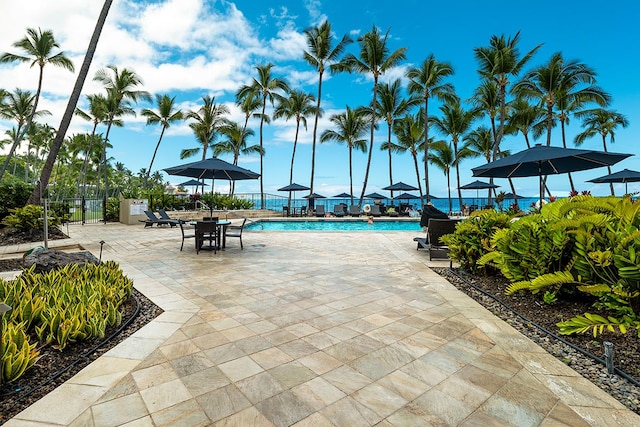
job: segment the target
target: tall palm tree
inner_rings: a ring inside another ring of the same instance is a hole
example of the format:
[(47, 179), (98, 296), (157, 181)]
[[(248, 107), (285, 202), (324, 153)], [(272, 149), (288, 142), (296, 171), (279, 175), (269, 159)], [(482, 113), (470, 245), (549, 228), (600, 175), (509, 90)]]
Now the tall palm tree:
[[(408, 99), (402, 98), (401, 87), (401, 82), (399, 78), (390, 83), (384, 83), (380, 85), (378, 95), (378, 115), (386, 121), (387, 125), (387, 142), (383, 144), (385, 148), (380, 147), (388, 152), (389, 162), (389, 184), (393, 185), (392, 160), (392, 146), (391, 139), (393, 126), (396, 120), (401, 116), (407, 113), (410, 108), (416, 105), (420, 101), (415, 97)], [(391, 191), (391, 196), (393, 199), (393, 191)]]
[[(575, 145), (579, 146), (587, 139), (597, 135), (601, 135), (604, 151), (607, 152), (607, 136), (609, 136), (611, 144), (615, 142), (615, 130), (619, 127), (626, 128), (629, 124), (629, 120), (623, 115), (612, 110), (608, 110), (600, 108), (587, 110), (576, 113), (576, 117), (582, 118), (582, 126), (586, 129), (575, 137)], [(615, 195), (612, 182), (610, 185), (611, 195)], [(611, 174), (611, 169), (608, 165), (608, 173)]]
[(281, 91), (286, 93), (290, 92), (289, 86), (285, 80), (273, 76), (271, 71), (274, 65), (270, 63), (256, 67), (258, 74), (258, 79), (254, 78), (252, 84), (248, 86), (243, 86), (238, 92), (238, 96), (243, 98), (251, 93), (255, 93), (259, 94), (262, 100), (262, 106), (260, 120), (259, 136), (260, 146), (260, 179), (261, 209), (264, 209), (263, 165), (263, 159), (265, 151), (263, 145), (263, 126), (265, 121), (269, 122), (269, 117), (265, 115), (267, 102), (273, 105), (275, 100), (279, 100), (283, 95), (277, 92)]
[[(233, 164), (237, 166), (240, 154), (254, 154), (262, 155), (259, 145), (255, 145), (247, 146), (247, 139), (256, 133), (251, 129), (245, 129), (235, 122), (228, 122), (220, 127), (219, 131), (223, 138), (221, 141), (213, 145), (214, 156), (218, 156), (222, 154), (233, 154)], [(234, 194), (235, 188), (235, 181), (232, 181), (230, 188), (230, 194)]]
[[(292, 152), (290, 171), (290, 180), (289, 184), (293, 184), (293, 173), (294, 163), (300, 127), (301, 123), (307, 130), (307, 116), (315, 115), (317, 107), (314, 104), (315, 98), (313, 95), (300, 91), (294, 90), (287, 96), (280, 100), (274, 111), (273, 119), (283, 118), (287, 119), (294, 118), (296, 121), (296, 128)], [(291, 192), (289, 192), (288, 205), (290, 209), (291, 197)]]
[(423, 122), (424, 118), (424, 114), (421, 108), (416, 115), (410, 115), (397, 119), (393, 124), (393, 131), (398, 141), (396, 145), (388, 141), (389, 146), (387, 148), (391, 151), (398, 153), (410, 152), (413, 160), (420, 197), (423, 207), (425, 200), (421, 183), (420, 176), (418, 154), (422, 152), (424, 141), (423, 137), (425, 128)]
[(147, 188), (147, 183), (152, 167), (154, 161), (165, 131), (173, 123), (181, 121), (184, 119), (183, 111), (175, 108), (175, 96), (171, 98), (166, 94), (164, 95), (156, 95), (157, 111), (145, 108), (141, 111), (141, 115), (147, 118), (146, 124), (161, 124), (162, 127), (161, 132), (152, 157), (144, 182), (144, 187)]
[[(493, 35), (490, 40), (489, 46), (474, 48), (474, 54), (480, 66), (479, 73), (483, 78), (493, 81), (497, 84), (499, 97), (499, 124), (497, 132), (494, 135), (494, 144), (492, 156), (493, 160), (497, 159), (497, 155), (501, 150), (500, 145), (505, 132), (505, 124), (507, 117), (507, 113), (506, 109), (507, 103), (506, 96), (509, 83), (509, 78), (517, 76), (525, 65), (543, 44), (538, 45), (521, 57), (518, 45), (520, 37), (520, 31), (512, 38), (507, 38), (503, 35), (499, 36)], [(491, 204), (491, 197), (489, 197), (488, 203)]]
[(258, 93), (250, 91), (245, 91), (240, 94), (240, 92), (236, 93), (236, 104), (245, 115), (245, 119), (244, 124), (242, 129), (245, 130), (247, 129), (249, 119), (255, 112), (259, 110), (262, 105), (262, 102)]
[(207, 159), (207, 151), (213, 144), (221, 127), (227, 124), (228, 122), (225, 116), (230, 113), (229, 108), (223, 104), (216, 104), (214, 96), (206, 95), (202, 97), (203, 105), (196, 111), (190, 111), (186, 114), (186, 118), (194, 121), (189, 125), (201, 146), (195, 148), (183, 149), (180, 154), (180, 158), (183, 159), (194, 156), (202, 151), (202, 160)]
[(13, 134), (13, 139), (11, 147), (0, 172), (0, 180), (8, 168), (10, 161), (21, 142), (27, 130), (27, 126), (31, 126), (31, 120), (35, 117), (40, 117), (44, 115), (48, 115), (52, 114), (48, 110), (34, 111), (35, 97), (30, 91), (18, 89), (11, 93), (7, 93), (3, 107), (0, 111), (0, 117), (10, 120), (15, 121), (17, 125)]
[(30, 62), (31, 67), (37, 65), (39, 68), (38, 84), (33, 103), (32, 113), (28, 118), (26, 124), (18, 136), (18, 140), (21, 140), (30, 127), (37, 109), (42, 87), (44, 68), (47, 64), (65, 69), (74, 72), (74, 67), (72, 61), (62, 52), (53, 53), (59, 47), (51, 30), (42, 31), (41, 29), (28, 28), (26, 36), (19, 40), (13, 43), (13, 47), (20, 49), (24, 55), (8, 53), (0, 55), (0, 63), (15, 62)]
[(325, 19), (319, 26), (307, 29), (304, 32), (307, 42), (308, 50), (304, 52), (304, 60), (318, 71), (318, 88), (312, 142), (311, 174), (310, 183), (310, 193), (311, 195), (314, 191), (315, 160), (317, 137), (317, 132), (319, 119), (322, 113), (321, 105), (323, 76), (327, 66), (330, 72), (335, 73), (343, 70), (337, 65), (340, 57), (348, 44), (352, 43), (352, 39), (345, 34), (336, 45), (332, 47), (333, 36), (330, 23)]
[[(555, 112), (560, 107), (578, 110), (586, 103), (593, 102), (605, 107), (610, 101), (610, 96), (595, 84), (596, 80), (596, 72), (590, 67), (575, 60), (565, 61), (560, 53), (555, 53), (546, 64), (535, 68), (524, 75), (522, 79), (513, 86), (512, 91), (519, 95), (537, 102), (545, 108), (547, 135), (546, 143), (549, 147), (551, 143), (551, 132), (556, 120), (562, 118), (562, 129), (564, 137), (564, 121), (569, 116), (561, 116)], [(572, 190), (575, 190), (570, 172), (568, 175)], [(566, 142), (563, 137), (563, 144), (566, 149)]]
[(93, 55), (96, 49), (99, 38), (113, 0), (105, 0), (91, 38), (79, 73), (74, 86), (55, 138), (36, 187), (29, 198), (28, 203), (35, 204), (40, 204), (40, 189), (47, 187), (57, 155), (61, 147), (78, 101), (92, 61)]
[[(92, 122), (93, 126), (90, 139), (89, 145), (85, 151), (85, 156), (80, 174), (78, 178), (78, 187), (80, 187), (80, 179), (82, 179), (82, 197), (84, 197), (86, 193), (86, 181), (87, 169), (91, 156), (94, 151), (94, 144), (96, 136), (96, 130), (98, 125), (106, 121), (108, 114), (108, 102), (106, 97), (101, 94), (86, 95), (89, 102), (89, 107), (88, 111), (84, 111), (79, 108), (76, 108), (75, 114), (85, 120)], [(122, 126), (122, 121), (119, 119), (114, 119), (114, 125), (118, 126)]]
[(323, 132), (320, 139), (322, 143), (331, 141), (347, 145), (349, 158), (349, 173), (351, 202), (352, 206), (354, 201), (353, 192), (353, 171), (352, 162), (354, 149), (359, 151), (366, 152), (367, 147), (366, 140), (364, 137), (368, 126), (367, 119), (368, 113), (363, 108), (352, 109), (347, 105), (345, 112), (333, 115), (330, 120), (334, 125), (336, 129), (328, 129)]
[(379, 78), (387, 71), (396, 66), (406, 58), (406, 47), (399, 48), (391, 53), (387, 44), (389, 36), (389, 29), (383, 36), (377, 27), (373, 26), (372, 30), (357, 39), (360, 46), (359, 58), (352, 54), (346, 54), (338, 69), (365, 74), (371, 74), (373, 81), (373, 94), (371, 106), (370, 142), (367, 163), (363, 185), (358, 205), (362, 204), (366, 190), (371, 163), (377, 118), (377, 95)]
[(435, 142), (430, 142), (430, 155), (429, 162), (431, 163), (443, 171), (447, 179), (448, 198), (449, 206), (449, 212), (453, 212), (452, 205), (451, 190), (450, 179), (451, 167), (455, 165), (455, 155), (451, 145), (443, 141), (437, 141)]
[[(432, 53), (423, 62), (420, 67), (414, 67), (409, 69), (405, 75), (409, 78), (408, 89), (409, 93), (419, 97), (424, 101), (423, 113), (424, 113), (424, 142), (423, 146), (424, 152), (425, 194), (428, 203), (430, 191), (428, 167), (429, 161), (429, 127), (430, 123), (429, 114), (429, 100), (432, 98), (445, 102), (456, 94), (454, 88), (450, 83), (445, 83), (445, 79), (454, 74), (454, 70), (449, 63), (437, 61)], [(422, 204), (424, 207), (424, 200)]]
[[(104, 140), (109, 141), (109, 136), (113, 120), (126, 109), (127, 114), (135, 115), (134, 110), (128, 110), (131, 103), (136, 103), (141, 100), (151, 101), (151, 95), (146, 91), (140, 90), (139, 87), (143, 85), (142, 79), (132, 70), (125, 68), (119, 70), (117, 66), (113, 65), (108, 65), (107, 67), (97, 71), (94, 80), (102, 83), (107, 92), (107, 97), (110, 107), (108, 117), (107, 128)], [(107, 168), (106, 145), (103, 151), (103, 155), (105, 178), (105, 194), (108, 198), (108, 183)]]
[(452, 145), (452, 149), (454, 156), (454, 163), (456, 171), (456, 179), (457, 185), (459, 206), (462, 206), (462, 200), (460, 176), (460, 170), (459, 165), (461, 160), (459, 155), (461, 148), (458, 144), (462, 142), (465, 135), (470, 129), (473, 122), (479, 114), (473, 110), (464, 110), (460, 104), (460, 100), (457, 98), (441, 106), (442, 117), (433, 118), (433, 125), (439, 132), (450, 137)]

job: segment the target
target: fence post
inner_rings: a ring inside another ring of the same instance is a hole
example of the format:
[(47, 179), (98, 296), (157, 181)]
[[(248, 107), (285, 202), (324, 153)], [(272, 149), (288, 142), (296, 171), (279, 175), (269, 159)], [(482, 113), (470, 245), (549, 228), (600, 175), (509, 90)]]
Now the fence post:
[(84, 225), (86, 220), (86, 201), (85, 196), (82, 196), (81, 203), (81, 221), (82, 225)]

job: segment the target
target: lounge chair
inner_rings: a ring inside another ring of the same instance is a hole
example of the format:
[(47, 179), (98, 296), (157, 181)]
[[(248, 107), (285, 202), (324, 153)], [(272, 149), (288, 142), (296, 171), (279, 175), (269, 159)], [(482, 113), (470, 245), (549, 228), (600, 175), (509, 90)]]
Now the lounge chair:
[(349, 215), (352, 216), (360, 216), (362, 212), (359, 207), (360, 206), (354, 205), (350, 205), (349, 208)]
[(189, 229), (185, 230), (184, 223), (186, 222), (183, 220), (178, 220), (178, 223), (181, 230), (182, 237), (182, 241), (180, 251), (184, 250), (183, 249), (185, 239), (194, 238), (196, 237), (194, 229)]
[(324, 217), (325, 215), (325, 210), (324, 205), (320, 205), (315, 208), (315, 216), (318, 217)]
[(170, 225), (170, 227), (174, 227), (178, 225), (178, 221), (173, 219), (163, 219), (159, 218), (155, 215), (153, 211), (149, 210), (145, 210), (144, 212), (148, 219), (138, 220), (141, 222), (145, 222), (145, 227), (151, 227), (154, 223), (158, 226), (163, 225)]
[(380, 206), (376, 204), (372, 204), (371, 207), (369, 214), (370, 215), (374, 217), (380, 217), (382, 214), (380, 210)]
[(438, 219), (430, 218), (428, 222), (427, 233), (425, 238), (417, 237), (412, 240), (417, 241), (417, 250), (423, 249), (427, 249), (429, 253), (429, 260), (432, 260), (434, 254), (444, 255), (445, 260), (450, 249), (440, 240), (443, 235), (454, 233), (456, 225), (460, 220), (454, 219)]
[(160, 219), (167, 220), (175, 220), (175, 219), (170, 217), (166, 211), (167, 210), (162, 209), (158, 209), (157, 212), (160, 218)]
[(241, 247), (241, 251), (243, 249), (242, 236), (243, 229), (245, 224), (247, 220), (245, 217), (241, 225), (230, 225), (226, 227), (225, 236), (225, 238), (230, 237), (234, 237), (239, 238)]
[(335, 204), (337, 205), (334, 205), (333, 215), (337, 217), (342, 217), (346, 215), (344, 205), (340, 204)]

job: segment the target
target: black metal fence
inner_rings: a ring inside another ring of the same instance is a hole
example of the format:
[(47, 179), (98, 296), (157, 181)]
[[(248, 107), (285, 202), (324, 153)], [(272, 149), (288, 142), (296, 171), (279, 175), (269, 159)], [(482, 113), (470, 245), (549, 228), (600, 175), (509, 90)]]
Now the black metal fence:
[(69, 223), (80, 223), (82, 224), (104, 222), (106, 215), (106, 205), (104, 199), (72, 198), (63, 200), (68, 210)]

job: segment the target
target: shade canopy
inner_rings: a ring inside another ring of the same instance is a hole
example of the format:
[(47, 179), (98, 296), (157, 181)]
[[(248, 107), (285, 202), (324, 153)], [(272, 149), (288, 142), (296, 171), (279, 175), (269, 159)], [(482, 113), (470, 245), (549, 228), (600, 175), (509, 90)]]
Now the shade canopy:
[(514, 193), (508, 192), (510, 193), (505, 193), (504, 198), (506, 200), (519, 200), (525, 198), (524, 196), (516, 195), (512, 194)]
[(477, 180), (459, 187), (459, 189), (465, 189), (463, 190), (472, 189), (478, 190), (483, 189), (498, 188), (499, 186), (492, 183), (485, 182), (483, 181)]
[(421, 197), (408, 193), (404, 192), (404, 193), (394, 197), (394, 199), (407, 200), (421, 199), (419, 198)]
[(314, 192), (315, 193), (313, 193), (309, 195), (303, 196), (303, 198), (307, 198), (307, 199), (311, 198), (315, 199), (326, 198), (325, 196), (318, 194)]
[(179, 184), (177, 185), (180, 186), (208, 186), (208, 184), (202, 182), (194, 179), (192, 179)]
[(255, 179), (259, 178), (260, 174), (225, 161), (215, 157), (212, 158), (163, 169), (170, 175), (174, 175), (190, 177), (200, 179), (211, 179), (240, 180)]
[(376, 192), (371, 193), (364, 196), (367, 198), (382, 200), (386, 198), (387, 197)]
[(543, 200), (543, 175), (559, 174), (592, 169), (604, 166), (610, 166), (632, 155), (631, 154), (613, 153), (591, 150), (565, 148), (561, 147), (544, 146), (537, 143), (535, 146), (514, 154), (472, 169), (474, 177), (496, 177), (505, 178), (539, 176), (540, 199)]
[(344, 192), (337, 195), (333, 196), (333, 198), (351, 198), (351, 195), (345, 192)]
[(288, 185), (278, 189), (277, 191), (285, 191), (290, 192), (301, 191), (310, 190), (310, 188), (306, 186), (300, 184), (294, 183)]
[(586, 182), (601, 183), (625, 183), (625, 193), (628, 194), (628, 189), (627, 184), (630, 182), (640, 182), (640, 172), (632, 170), (626, 169), (621, 170), (621, 171), (589, 180)]
[(418, 190), (418, 188), (410, 185), (403, 182), (398, 182), (396, 183), (386, 187), (382, 188), (383, 190), (392, 191), (413, 191)]

